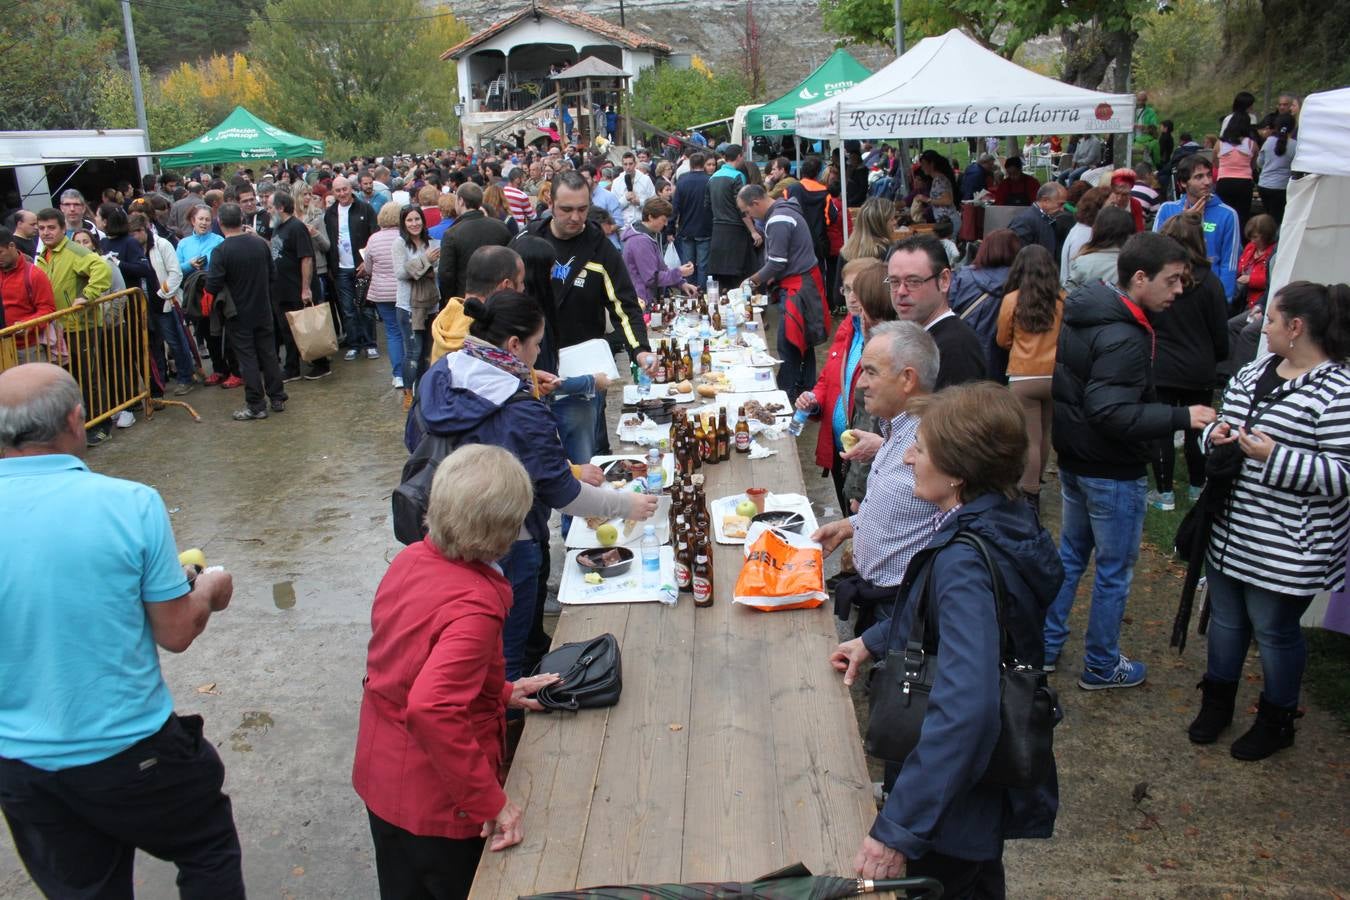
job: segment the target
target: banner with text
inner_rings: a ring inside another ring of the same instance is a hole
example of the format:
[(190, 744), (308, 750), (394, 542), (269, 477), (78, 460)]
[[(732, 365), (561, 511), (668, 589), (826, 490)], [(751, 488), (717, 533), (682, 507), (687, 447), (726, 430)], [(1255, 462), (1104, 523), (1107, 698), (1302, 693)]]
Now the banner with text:
[(821, 104), (797, 110), (796, 123), (797, 134), (813, 138), (874, 139), (901, 138), (955, 138), (988, 136), (1128, 132), (1133, 128), (1134, 98), (1129, 95), (1110, 95), (1104, 100), (1085, 101), (1062, 99), (1050, 101), (992, 101), (985, 103), (932, 104), (897, 106), (881, 105), (869, 109), (828, 108)]

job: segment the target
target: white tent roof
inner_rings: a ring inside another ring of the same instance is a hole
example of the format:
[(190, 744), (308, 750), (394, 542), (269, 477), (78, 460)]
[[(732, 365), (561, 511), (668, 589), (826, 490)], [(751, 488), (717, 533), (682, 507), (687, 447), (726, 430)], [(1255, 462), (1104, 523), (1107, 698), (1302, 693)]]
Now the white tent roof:
[(1308, 95), (1301, 108), (1295, 156), (1292, 165), (1293, 171), (1317, 174), (1350, 176), (1350, 155), (1346, 155), (1345, 148), (1350, 145), (1350, 87)]
[(1070, 85), (1030, 71), (990, 51), (956, 28), (946, 34), (921, 40), (913, 48), (863, 82), (827, 100), (797, 110), (796, 132), (804, 138), (874, 139), (1063, 133), (1124, 133), (1133, 129), (1134, 96), (1109, 94)]

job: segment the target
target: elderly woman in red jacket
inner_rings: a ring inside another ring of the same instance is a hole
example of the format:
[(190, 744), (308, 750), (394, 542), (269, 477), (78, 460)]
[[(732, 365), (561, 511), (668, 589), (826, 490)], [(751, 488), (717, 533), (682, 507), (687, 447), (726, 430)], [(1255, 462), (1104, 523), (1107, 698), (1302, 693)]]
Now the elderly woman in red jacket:
[(854, 290), (857, 279), (864, 271), (875, 270), (877, 287), (884, 292), (884, 264), (878, 259), (867, 257), (848, 261), (842, 271), (842, 290), (848, 313), (838, 327), (822, 370), (813, 389), (798, 395), (796, 407), (821, 418), (816, 447), (816, 464), (831, 475), (842, 511), (848, 509), (843, 490), (845, 471), (844, 461), (840, 459), (842, 433), (850, 427), (854, 405), (853, 390), (866, 338), (865, 313), (862, 297)]
[(461, 447), (439, 465), (430, 493), (427, 538), (404, 549), (393, 561), (376, 593), (352, 783), (367, 806), (382, 900), (429, 897), (446, 900), (467, 897), (485, 840), (491, 837), (490, 850), (499, 851), (522, 841), (522, 811), (506, 797), (499, 780), (507, 708), (541, 709), (529, 696), (558, 677), (543, 675), (507, 682), (502, 647), (502, 627), (513, 598), (511, 586), (493, 563), (510, 549), (532, 504), (531, 480), (523, 467), (506, 449), (478, 444)]

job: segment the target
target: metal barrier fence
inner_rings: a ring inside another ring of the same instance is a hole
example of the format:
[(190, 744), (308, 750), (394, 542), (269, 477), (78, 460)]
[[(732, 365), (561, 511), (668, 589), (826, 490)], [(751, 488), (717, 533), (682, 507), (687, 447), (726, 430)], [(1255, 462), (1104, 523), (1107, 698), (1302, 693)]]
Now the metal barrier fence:
[(87, 429), (108, 421), (118, 413), (140, 403), (145, 419), (166, 406), (183, 407), (197, 422), (202, 419), (187, 402), (151, 397), (152, 377), (147, 297), (140, 288), (131, 288), (15, 325), (0, 329), (0, 372), (26, 362), (48, 362), (65, 368), (81, 386)]

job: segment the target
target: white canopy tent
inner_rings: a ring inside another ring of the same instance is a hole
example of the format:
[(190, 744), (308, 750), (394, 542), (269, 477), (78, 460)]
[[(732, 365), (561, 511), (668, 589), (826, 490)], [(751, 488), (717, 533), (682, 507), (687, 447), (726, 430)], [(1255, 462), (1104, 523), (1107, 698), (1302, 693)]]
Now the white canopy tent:
[(1104, 93), (1070, 85), (1031, 71), (994, 53), (955, 28), (942, 35), (921, 40), (914, 47), (863, 82), (827, 100), (797, 110), (795, 131), (802, 137), (840, 141), (841, 169), (843, 139), (951, 138), (1005, 135), (1108, 133), (1131, 132), (1135, 107), (1133, 95)]
[[(1323, 283), (1344, 283), (1350, 280), (1350, 218), (1343, 212), (1350, 207), (1350, 158), (1344, 150), (1350, 140), (1350, 87), (1309, 95), (1302, 106), (1295, 155), (1291, 167), (1294, 172), (1306, 174), (1289, 182), (1285, 214), (1280, 231), (1278, 248), (1271, 266), (1268, 296), (1272, 296), (1291, 281), (1306, 280)], [(1302, 620), (1306, 626), (1320, 626), (1350, 633), (1350, 604), (1319, 593)], [(1267, 353), (1266, 338), (1262, 335), (1257, 358)]]

